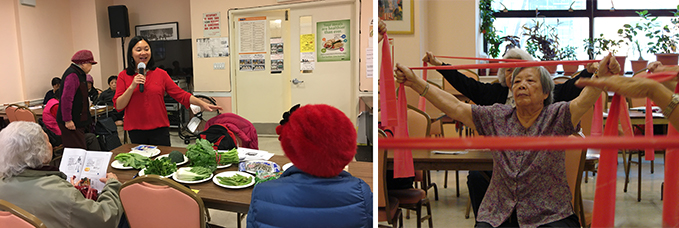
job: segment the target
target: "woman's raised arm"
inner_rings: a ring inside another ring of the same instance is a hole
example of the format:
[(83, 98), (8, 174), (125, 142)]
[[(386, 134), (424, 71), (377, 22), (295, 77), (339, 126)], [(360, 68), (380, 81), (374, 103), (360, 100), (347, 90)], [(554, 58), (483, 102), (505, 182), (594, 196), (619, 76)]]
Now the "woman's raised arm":
[(428, 100), (447, 115), (454, 119), (462, 122), (468, 127), (475, 128), (473, 121), (471, 109), (471, 105), (460, 101), (453, 95), (435, 86), (430, 86), (425, 80), (414, 74), (414, 72), (406, 67), (397, 63), (395, 70), (395, 77), (398, 83), (404, 83), (405, 86), (409, 86), (422, 96)]

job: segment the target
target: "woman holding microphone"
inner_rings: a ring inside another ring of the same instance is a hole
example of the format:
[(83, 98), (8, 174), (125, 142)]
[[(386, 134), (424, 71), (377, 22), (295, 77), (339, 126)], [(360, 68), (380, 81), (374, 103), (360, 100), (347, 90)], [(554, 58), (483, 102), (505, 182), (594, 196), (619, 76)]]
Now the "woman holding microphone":
[(114, 105), (119, 112), (125, 110), (124, 123), (124, 130), (128, 131), (132, 143), (139, 144), (170, 146), (169, 123), (164, 100), (165, 92), (187, 108), (192, 104), (200, 106), (204, 110), (210, 111), (223, 108), (209, 104), (195, 97), (177, 86), (165, 70), (155, 67), (150, 45), (147, 39), (141, 36), (136, 36), (130, 40), (128, 45), (127, 60), (128, 65), (126, 69), (120, 72), (118, 76), (116, 92), (114, 98)]

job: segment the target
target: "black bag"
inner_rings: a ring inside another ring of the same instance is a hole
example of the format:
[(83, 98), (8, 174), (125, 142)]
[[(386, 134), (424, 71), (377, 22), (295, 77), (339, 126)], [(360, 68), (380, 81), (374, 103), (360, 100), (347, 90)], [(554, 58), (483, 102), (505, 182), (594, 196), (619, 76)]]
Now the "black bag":
[(205, 139), (214, 144), (215, 149), (220, 150), (230, 150), (237, 147), (234, 134), (230, 130), (224, 126), (219, 124), (214, 124), (204, 131), (199, 134), (199, 138)]
[(117, 130), (117, 126), (115, 124), (114, 120), (110, 116), (105, 118), (99, 118), (95, 126), (95, 133), (97, 136), (100, 146), (102, 150), (109, 151), (114, 149), (122, 145), (118, 136)]

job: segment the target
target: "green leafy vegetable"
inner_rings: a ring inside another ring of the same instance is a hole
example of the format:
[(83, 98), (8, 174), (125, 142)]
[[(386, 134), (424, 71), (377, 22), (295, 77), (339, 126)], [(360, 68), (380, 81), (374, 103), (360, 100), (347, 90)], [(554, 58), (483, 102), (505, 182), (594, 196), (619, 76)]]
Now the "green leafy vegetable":
[(238, 151), (237, 153), (237, 148), (234, 148), (226, 152), (219, 152), (217, 153), (217, 157), (219, 161), (219, 165), (225, 165), (229, 164), (238, 163), (239, 162)]
[(248, 184), (252, 181), (252, 177), (251, 176), (247, 177), (239, 174), (236, 174), (230, 177), (217, 177), (219, 181), (219, 183), (226, 185), (233, 186), (240, 186)]
[(212, 174), (217, 167), (216, 152), (212, 146), (214, 145), (207, 140), (201, 139), (197, 139), (195, 144), (191, 144), (187, 146), (187, 150), (186, 155), (189, 159), (191, 163), (190, 165), (194, 167), (205, 167), (210, 169)]
[(126, 167), (132, 167), (136, 169), (141, 169), (145, 167), (146, 165), (150, 160), (149, 158), (135, 153), (122, 153), (115, 156), (114, 159), (119, 161)]
[(171, 174), (175, 172), (177, 169), (176, 163), (171, 161), (168, 157), (164, 157), (160, 159), (152, 160), (147, 163), (146, 170), (143, 172), (146, 174), (154, 174), (162, 176), (166, 176)]

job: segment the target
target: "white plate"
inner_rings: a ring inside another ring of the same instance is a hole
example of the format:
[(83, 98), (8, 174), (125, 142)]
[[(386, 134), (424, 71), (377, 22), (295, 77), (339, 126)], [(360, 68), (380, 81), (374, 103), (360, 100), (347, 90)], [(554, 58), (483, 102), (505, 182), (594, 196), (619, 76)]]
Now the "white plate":
[[(142, 176), (145, 175), (145, 169), (147, 168), (143, 168), (143, 169), (139, 171), (138, 176)], [(169, 178), (172, 177), (174, 173), (171, 174), (166, 176), (163, 177)]]
[(285, 164), (284, 164), (282, 168), (283, 168), (284, 172), (285, 171), (292, 166), (294, 165), (290, 162)]
[[(213, 179), (213, 183), (221, 187), (227, 188), (236, 189), (246, 188), (253, 185), (255, 182), (255, 177), (252, 175), (248, 173), (237, 171), (225, 171), (227, 172), (218, 173)], [(226, 185), (219, 183), (219, 179), (216, 177), (228, 177), (236, 175), (234, 174), (239, 174), (246, 177), (252, 177), (252, 181), (249, 183), (244, 185), (238, 186), (234, 186)]]
[(225, 165), (217, 166), (217, 168), (221, 169), (222, 168), (226, 168), (231, 166), (233, 164), (229, 164)]
[(123, 163), (118, 160), (114, 160), (111, 164), (111, 167), (118, 169), (133, 169), (133, 167), (123, 166)]
[(177, 172), (173, 173), (172, 177), (173, 177), (174, 180), (180, 183), (189, 184), (194, 184), (204, 182), (211, 179), (214, 175), (215, 174), (211, 174), (210, 177), (206, 178), (206, 179), (194, 181), (189, 181), (181, 180), (177, 177), (177, 173), (179, 170), (180, 169), (190, 169), (193, 167), (181, 167), (183, 168), (179, 168)]
[(160, 154), (161, 151), (158, 149), (148, 149), (146, 150), (131, 150), (130, 153), (134, 153), (139, 154), (146, 157), (153, 157), (159, 154)]
[[(185, 164), (190, 160), (187, 159), (189, 158), (185, 156), (187, 155), (183, 155), (184, 159), (185, 160), (176, 164), (178, 166)], [(160, 155), (154, 159), (157, 159), (155, 160), (160, 159), (164, 157), (168, 157), (170, 155), (168, 154), (162, 154), (164, 155)]]

